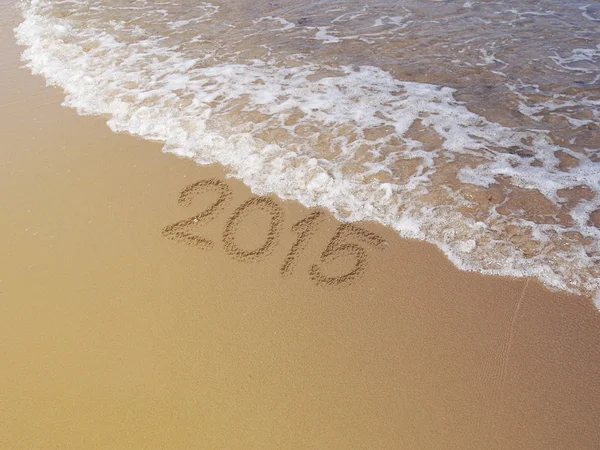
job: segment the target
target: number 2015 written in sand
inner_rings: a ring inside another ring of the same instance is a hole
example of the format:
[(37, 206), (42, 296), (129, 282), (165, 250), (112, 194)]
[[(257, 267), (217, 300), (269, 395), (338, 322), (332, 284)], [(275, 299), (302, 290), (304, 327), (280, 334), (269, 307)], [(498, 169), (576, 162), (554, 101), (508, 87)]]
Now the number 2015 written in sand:
[[(238, 206), (227, 221), (222, 234), (222, 241), (225, 252), (240, 262), (250, 262), (259, 260), (269, 255), (278, 243), (283, 225), (283, 211), (277, 203), (266, 197), (254, 196)], [(349, 241), (357, 241), (379, 249), (383, 248), (384, 240), (375, 234), (350, 223), (341, 223), (321, 255), (319, 263), (311, 265), (309, 272), (310, 277), (317, 285), (330, 286), (342, 286), (347, 285), (364, 273), (367, 265), (367, 252), (361, 245)], [(192, 233), (190, 228), (209, 223), (225, 210), (232, 200), (232, 192), (227, 184), (217, 179), (210, 179), (194, 183), (181, 190), (178, 202), (182, 207), (190, 207), (195, 196), (205, 193), (217, 193), (217, 198), (205, 210), (194, 216), (167, 226), (161, 231), (164, 237), (205, 250), (213, 249), (213, 241)], [(325, 215), (322, 211), (314, 211), (293, 225), (291, 229), (297, 236), (282, 264), (280, 270), (281, 276), (287, 276), (292, 273), (305, 248), (323, 220)], [(261, 211), (270, 217), (268, 231), (263, 243), (256, 248), (249, 250), (241, 249), (236, 242), (236, 234), (251, 214)], [(350, 270), (341, 275), (327, 276), (326, 266), (339, 258), (350, 257), (355, 261)]]

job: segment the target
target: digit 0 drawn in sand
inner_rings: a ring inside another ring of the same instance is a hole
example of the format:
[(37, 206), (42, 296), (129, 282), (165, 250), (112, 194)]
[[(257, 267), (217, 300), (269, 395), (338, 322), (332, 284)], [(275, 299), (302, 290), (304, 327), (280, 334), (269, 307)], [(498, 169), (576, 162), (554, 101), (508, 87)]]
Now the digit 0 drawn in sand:
[[(225, 250), (229, 255), (240, 261), (247, 262), (255, 261), (269, 254), (278, 241), (280, 235), (283, 222), (283, 211), (280, 206), (270, 199), (265, 197), (252, 197), (236, 209), (234, 213), (228, 221), (224, 230), (222, 238)], [(251, 212), (257, 210), (261, 210), (267, 212), (270, 216), (270, 224), (267, 236), (263, 245), (256, 249), (252, 250), (245, 250), (239, 247), (235, 242), (235, 236), (242, 222)]]
[(349, 284), (364, 273), (367, 266), (367, 255), (365, 250), (360, 246), (356, 244), (350, 243), (345, 244), (341, 243), (344, 239), (353, 238), (359, 240), (382, 250), (385, 240), (374, 233), (365, 230), (349, 223), (342, 223), (338, 228), (335, 234), (322, 254), (320, 258), (321, 264), (326, 264), (344, 256), (354, 256), (355, 260), (355, 264), (353, 269), (343, 275), (331, 277), (323, 274), (322, 269), (316, 264), (311, 267), (310, 274), (311, 279), (319, 285), (338, 287)]
[(324, 219), (324, 213), (321, 211), (315, 211), (305, 218), (301, 220), (292, 226), (292, 231), (299, 235), (296, 241), (292, 246), (280, 270), (281, 275), (284, 276), (291, 274), (297, 262), (298, 257), (307, 245), (310, 238), (316, 231), (316, 226)]
[(207, 223), (214, 219), (215, 216), (222, 211), (231, 200), (232, 194), (228, 185), (217, 179), (209, 179), (200, 181), (192, 184), (183, 189), (180, 194), (178, 201), (179, 205), (186, 207), (190, 206), (194, 197), (202, 192), (215, 192), (219, 194), (218, 199), (202, 212), (202, 213), (167, 226), (162, 231), (162, 235), (170, 239), (206, 250), (210, 249), (214, 246), (212, 241), (185, 231), (188, 227)]

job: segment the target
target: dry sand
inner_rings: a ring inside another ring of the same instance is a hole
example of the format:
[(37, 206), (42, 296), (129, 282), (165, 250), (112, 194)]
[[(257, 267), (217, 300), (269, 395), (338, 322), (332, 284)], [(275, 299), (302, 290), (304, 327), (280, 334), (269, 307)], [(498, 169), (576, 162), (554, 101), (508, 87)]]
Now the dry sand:
[[(306, 228), (292, 226), (315, 211), (273, 198), (251, 201), (244, 214), (233, 215), (238, 206), (255, 196), (241, 182), (226, 177), (223, 167), (203, 167), (160, 151), (161, 145), (110, 132), (103, 118), (82, 117), (61, 105), (62, 93), (20, 67), (19, 52), (11, 32), (15, 18), (2, 20), (0, 72), (0, 349), (0, 448), (35, 448), (262, 448), (368, 449), (391, 448), (597, 448), (600, 444), (600, 317), (589, 299), (548, 292), (533, 280), (499, 278), (458, 271), (435, 246), (403, 239), (390, 230), (370, 222), (357, 225), (371, 234), (353, 231), (343, 236), (324, 263), (320, 258), (340, 224), (327, 213)], [(164, 227), (205, 211), (221, 198), (212, 220), (202, 217), (186, 229), (193, 237), (172, 240), (162, 235)], [(300, 235), (304, 244), (295, 247), (296, 264), (288, 265), (288, 276), (281, 276), (282, 265)], [(201, 180), (214, 180), (187, 192), (188, 207), (177, 204), (182, 189)], [(324, 277), (338, 277), (357, 268), (363, 274), (340, 285)]]

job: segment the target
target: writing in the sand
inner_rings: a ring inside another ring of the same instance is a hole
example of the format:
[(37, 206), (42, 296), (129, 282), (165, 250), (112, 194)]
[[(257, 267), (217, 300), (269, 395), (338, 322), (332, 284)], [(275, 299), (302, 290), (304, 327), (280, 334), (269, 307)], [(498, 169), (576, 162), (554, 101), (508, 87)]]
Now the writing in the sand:
[[(268, 256), (279, 242), (284, 222), (283, 210), (276, 202), (266, 197), (254, 196), (244, 202), (236, 208), (231, 216), (227, 219), (221, 238), (225, 252), (238, 261), (247, 262), (257, 261)], [(349, 223), (342, 223), (338, 227), (333, 236), (321, 254), (317, 264), (312, 264), (308, 274), (317, 285), (339, 287), (350, 284), (365, 272), (367, 265), (367, 250), (357, 242), (376, 248), (382, 249), (385, 241), (376, 234)], [(216, 194), (216, 199), (199, 214), (166, 226), (162, 231), (163, 236), (178, 242), (185, 243), (203, 250), (208, 250), (214, 248), (214, 241), (191, 233), (191, 228), (210, 223), (230, 205), (233, 196), (230, 187), (221, 180), (209, 179), (196, 182), (184, 188), (179, 195), (178, 203), (183, 207), (190, 207), (194, 198), (201, 194), (211, 193)], [(291, 229), (297, 236), (280, 268), (281, 276), (289, 276), (293, 272), (300, 258), (325, 217), (324, 211), (316, 210), (292, 225)], [(243, 249), (236, 243), (236, 239), (245, 221), (250, 220), (250, 215), (263, 212), (269, 217), (267, 234), (261, 244), (252, 249)], [(344, 273), (333, 276), (327, 275), (327, 268), (338, 259), (352, 257), (354, 264)]]

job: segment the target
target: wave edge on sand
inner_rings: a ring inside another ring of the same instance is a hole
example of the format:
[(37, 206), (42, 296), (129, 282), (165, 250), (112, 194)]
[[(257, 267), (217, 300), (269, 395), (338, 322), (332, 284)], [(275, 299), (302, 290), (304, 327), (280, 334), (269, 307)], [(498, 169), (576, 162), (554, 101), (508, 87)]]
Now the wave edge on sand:
[[(547, 287), (579, 294), (595, 295), (595, 305), (600, 309), (599, 255), (600, 230), (588, 222), (591, 214), (600, 208), (600, 164), (556, 144), (541, 131), (512, 129), (475, 114), (455, 98), (455, 89), (434, 84), (400, 81), (380, 67), (337, 65), (299, 60), (289, 64), (266, 62), (257, 58), (238, 61), (224, 59), (214, 64), (209, 54), (189, 54), (163, 36), (149, 34), (138, 24), (128, 30), (133, 42), (125, 42), (93, 22), (83, 24), (62, 11), (55, 11), (52, 0), (21, 2), (24, 20), (15, 31), (19, 43), (27, 47), (21, 56), (34, 73), (43, 75), (49, 84), (59, 86), (66, 94), (65, 105), (76, 109), (80, 114), (109, 115), (108, 125), (113, 130), (164, 142), (164, 150), (206, 164), (221, 163), (258, 194), (274, 193), (283, 198), (296, 200), (307, 206), (324, 206), (342, 221), (374, 220), (396, 229), (402, 236), (428, 241), (439, 247), (458, 268), (487, 274), (539, 278)], [(570, 226), (532, 221), (525, 216), (498, 214), (499, 204), (471, 207), (501, 180), (510, 180), (511, 189), (533, 190), (555, 205), (561, 205), (560, 191), (586, 186), (594, 195), (581, 201), (570, 211)], [(416, 123), (435, 130), (442, 139), (436, 148), (428, 149), (410, 134)], [(220, 7), (204, 2), (191, 20), (201, 25), (212, 22)], [(557, 169), (556, 151), (578, 158), (583, 164), (567, 173)], [(454, 164), (461, 167), (453, 172), (461, 186), (444, 183), (444, 172)], [(412, 173), (400, 177), (392, 174), (400, 161), (413, 166)], [(185, 27), (186, 20), (166, 22), (171, 31)], [(325, 156), (323, 148), (337, 146), (333, 156)], [(111, 26), (118, 30), (128, 22), (116, 20)], [(236, 124), (236, 114), (250, 121)], [(299, 126), (314, 130), (300, 135)], [(384, 151), (395, 145), (403, 152)], [(534, 156), (542, 166), (529, 164)], [(72, 2), (75, 13), (81, 2)], [(381, 134), (369, 135), (372, 130), (382, 130)], [(280, 140), (277, 129), (286, 131)]]

